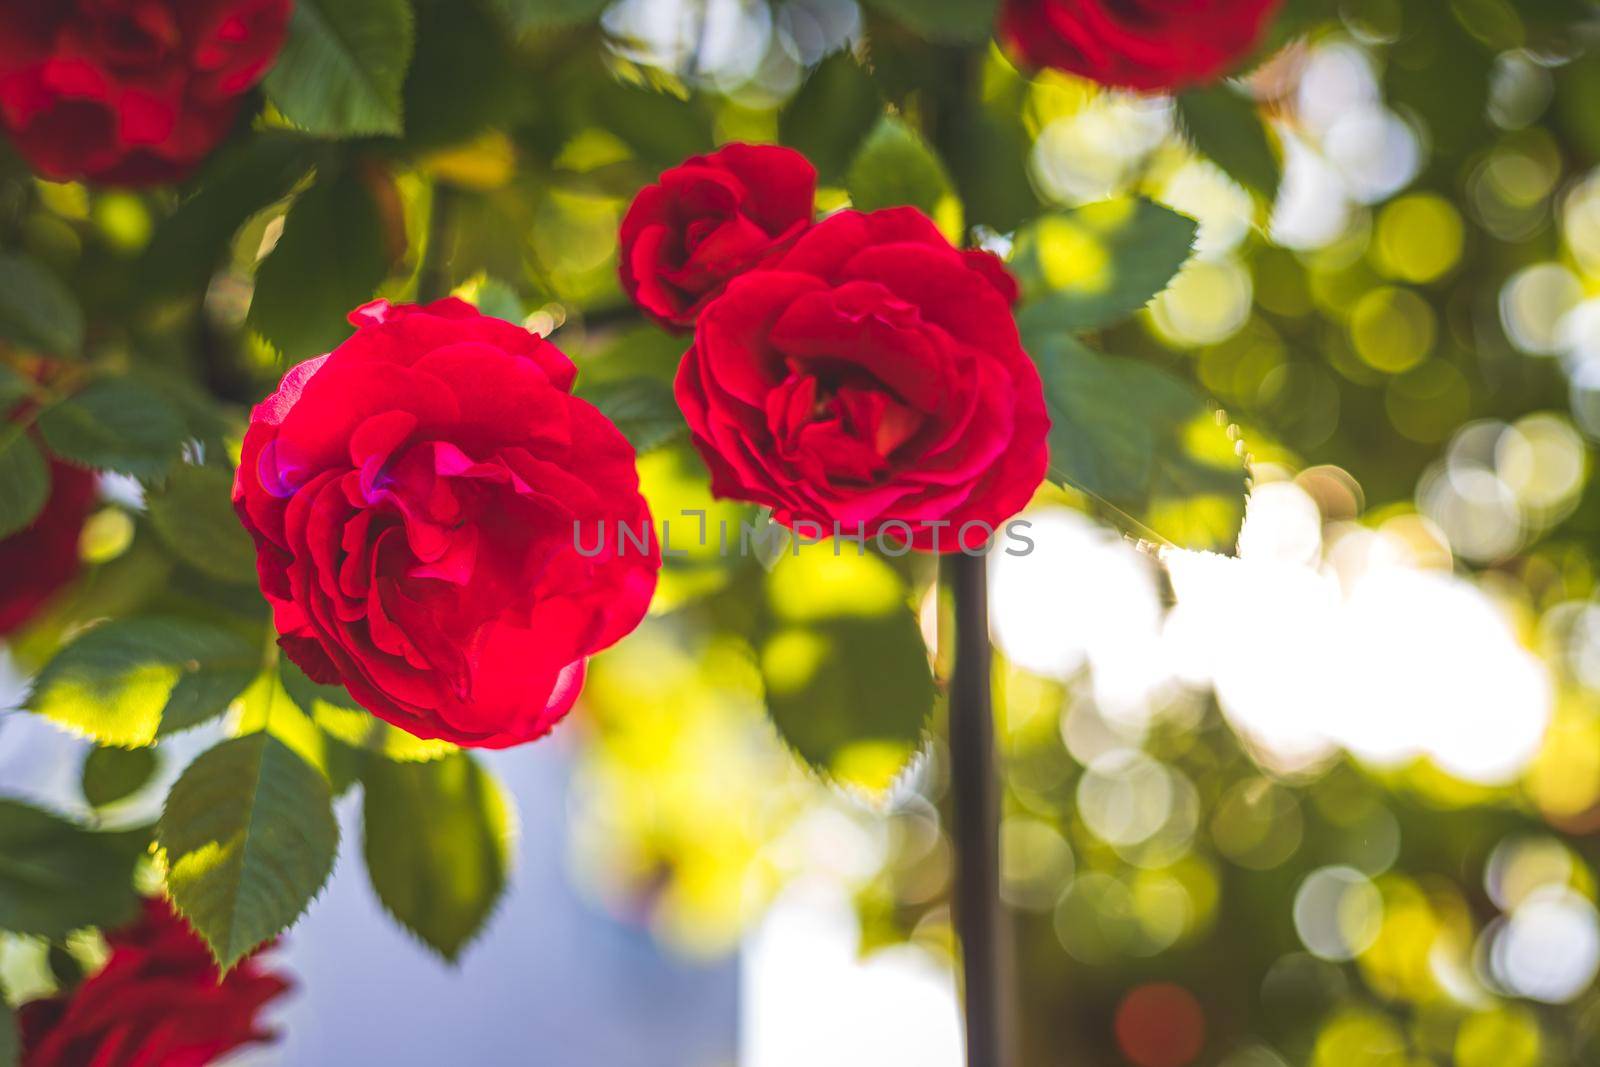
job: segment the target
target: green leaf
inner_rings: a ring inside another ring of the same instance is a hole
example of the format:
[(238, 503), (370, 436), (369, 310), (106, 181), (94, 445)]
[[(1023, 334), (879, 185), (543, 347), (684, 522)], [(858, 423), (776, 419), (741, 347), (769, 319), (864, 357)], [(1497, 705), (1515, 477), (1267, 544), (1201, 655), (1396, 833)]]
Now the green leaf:
[(34, 387), (30, 380), (4, 364), (0, 364), (0, 417), (8, 415), (16, 404), (33, 393)]
[(595, 19), (612, 0), (488, 0), (490, 7), (509, 22), (515, 32), (563, 27)]
[(877, 791), (887, 788), (922, 743), (936, 694), (928, 654), (917, 619), (907, 605), (909, 595), (904, 580), (886, 560), (845, 546), (839, 557), (825, 544), (783, 557), (766, 577), (768, 613), (756, 622), (754, 640), (769, 713), (782, 739), (813, 769), (827, 778)]
[(81, 774), (81, 785), (84, 796), (90, 805), (97, 808), (104, 807), (130, 797), (149, 783), (158, 766), (158, 758), (153, 748), (129, 749), (105, 747), (91, 748), (85, 759)]
[(1028, 176), (1028, 158), (1032, 143), (1015, 114), (1002, 117), (970, 101), (954, 117), (951, 137), (963, 150), (948, 161), (969, 224), (982, 224), (1000, 232), (1010, 232), (1039, 212), (1039, 199)]
[(350, 334), (349, 311), (369, 300), (389, 270), (380, 209), (358, 175), (348, 169), (330, 180), (321, 180), (291, 205), (279, 241), (257, 269), (256, 285), (247, 321), (281, 352), (296, 361), (327, 352)]
[(159, 738), (192, 727), (223, 713), (260, 671), (260, 652), (248, 642), (230, 631), (192, 620), (156, 617), (113, 620), (86, 632), (60, 651), (39, 674), (26, 706), (72, 732), (108, 746), (143, 748)]
[(50, 496), (51, 482), (48, 466), (36, 445), (21, 426), (11, 425), (0, 428), (0, 538), (8, 537), (28, 527), (42, 511)]
[(1282, 165), (1272, 143), (1273, 139), (1254, 101), (1224, 82), (1186, 92), (1176, 98), (1176, 107), (1180, 125), (1199, 152), (1208, 157), (1240, 184), (1271, 202), (1275, 201), (1281, 180)]
[(511, 865), (512, 813), (499, 785), (466, 753), (458, 753), (429, 764), (406, 764), (374, 760), (363, 779), (364, 853), (371, 882), (383, 906), (404, 926), (445, 959), (454, 962), (465, 946), (480, 932), (503, 893)]
[(658, 379), (643, 376), (610, 381), (603, 381), (578, 391), (578, 396), (587, 401), (613, 422), (634, 447), (641, 454), (665, 445), (687, 433), (687, 426), (676, 402), (672, 386)]
[(15, 801), (0, 799), (0, 930), (55, 939), (86, 926), (116, 926), (131, 920), (138, 911), (138, 898), (133, 885), (133, 871), (147, 836), (141, 834), (93, 832), (57, 816)]
[(155, 232), (136, 272), (141, 286), (154, 296), (168, 297), (203, 289), (241, 226), (252, 215), (287, 195), (311, 168), (322, 146), (298, 133), (272, 131), (242, 142), (223, 146), (197, 177), (197, 191), (182, 202)]
[(780, 113), (778, 127), (781, 142), (798, 150), (810, 159), (824, 181), (832, 181), (842, 176), (861, 143), (874, 128), (883, 114), (883, 103), (872, 79), (847, 49), (825, 59), (810, 75)]
[(18, 254), (0, 253), (0, 338), (54, 357), (74, 356), (80, 353), (84, 339), (85, 325), (83, 314), (73, 294), (53, 273), (34, 261)]
[(1111, 326), (1146, 305), (1167, 286), (1190, 256), (1198, 227), (1193, 219), (1143, 199), (1121, 199), (1092, 204), (1073, 211), (1048, 215), (1019, 233), (1011, 266), (1023, 289), (1025, 303), (1018, 322), (1024, 332), (1078, 332)]
[(403, 762), (423, 762), (442, 758), (457, 751), (457, 746), (445, 741), (418, 738), (378, 718), (357, 703), (343, 687), (322, 685), (313, 681), (297, 666), (285, 657), (278, 662), (284, 688), (292, 702), (326, 734), (350, 748), (373, 753), (386, 759)]
[(513, 286), (496, 278), (486, 278), (478, 288), (475, 304), (482, 314), (503, 319), (521, 327), (527, 315), (522, 299)]
[(403, 131), (402, 86), (414, 47), (413, 15), (408, 0), (301, 0), (295, 5), (286, 42), (264, 85), (270, 99), (291, 123), (315, 134), (336, 137), (391, 134), (398, 135)]
[(893, 775), (879, 777), (879, 768), (898, 770), (921, 743), (933, 704), (934, 688), (925, 645), (917, 621), (908, 609), (877, 619), (846, 618), (780, 628), (768, 635), (759, 651), (769, 713), (781, 736), (813, 769), (830, 777), (884, 787)]
[(1041, 374), (1052, 421), (1050, 479), (1089, 494), (1120, 509), (1109, 517), (1122, 523), (1129, 533), (1193, 547), (1233, 548), (1248, 491), (1248, 471), (1226, 429), (1218, 423), (1207, 400), (1192, 386), (1155, 366), (1135, 360), (1099, 355), (1068, 335), (1024, 338)]
[[(516, 52), (514, 38), (491, 12), (460, 0), (434, 1), (417, 4), (416, 51), (403, 87), (403, 103), (406, 120), (406, 140), (411, 149), (457, 146), (488, 127), (515, 128), (522, 112), (542, 105), (543, 100), (560, 99), (559, 93), (530, 94), (526, 89), (525, 68)], [(497, 220), (505, 225), (503, 214)]]
[(37, 427), (47, 446), (62, 457), (93, 468), (107, 469), (145, 479), (160, 479), (175, 462), (189, 434), (184, 419), (163, 394), (148, 385), (127, 377), (100, 378), (65, 400), (47, 408), (38, 416)]
[(988, 40), (992, 34), (999, 7), (998, 0), (866, 0), (868, 6), (894, 19), (929, 40), (952, 43), (978, 43)]
[(0, 999), (0, 1067), (18, 1067), (20, 1060), (20, 1037), (15, 1016), (11, 1008), (4, 1001)]
[(933, 217), (940, 203), (951, 192), (951, 183), (939, 161), (917, 133), (896, 116), (884, 116), (872, 130), (851, 163), (846, 180), (853, 206), (864, 212), (900, 205), (912, 205)]
[(1040, 371), (1051, 416), (1049, 475), (1051, 479), (1116, 502), (1141, 501), (1148, 494), (1155, 451), (1155, 438), (1148, 410), (1132, 391), (1132, 381), (1120, 365), (1091, 351), (1070, 337), (1061, 336), (1029, 346)]
[(339, 838), (328, 780), (276, 737), (260, 732), (223, 742), (197, 758), (172, 787), (156, 835), (168, 861), (167, 888), (175, 904), (207, 944), (224, 971), (295, 923), (324, 885), (332, 869)]
[(705, 109), (672, 95), (617, 81), (601, 72), (592, 92), (592, 121), (627, 144), (641, 159), (663, 167), (676, 165), (689, 156), (711, 151), (715, 141), (712, 121)]
[(162, 487), (147, 494), (148, 515), (159, 536), (187, 563), (212, 578), (234, 584), (254, 584), (257, 579), (255, 550), (231, 504), (233, 475), (220, 467), (181, 465)]

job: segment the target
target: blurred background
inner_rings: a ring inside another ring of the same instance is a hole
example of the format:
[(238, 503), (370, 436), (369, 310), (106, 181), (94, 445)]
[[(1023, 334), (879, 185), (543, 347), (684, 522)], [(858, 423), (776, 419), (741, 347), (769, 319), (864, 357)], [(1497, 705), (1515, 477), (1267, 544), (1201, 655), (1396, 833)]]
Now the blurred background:
[[(1600, 52), (1569, 4), (1483, 0), (1347, 0), (1293, 39), (1247, 82), (1282, 143), (1285, 183), (1270, 210), (1185, 145), (1168, 101), (1108, 92), (1059, 74), (1019, 75), (996, 49), (985, 60), (985, 95), (1025, 132), (1028, 181), (1045, 204), (1067, 207), (1140, 192), (1200, 220), (1199, 254), (1151, 308), (1102, 342), (1199, 382), (1225, 407), (1254, 457), (1254, 488), (1236, 557), (1126, 540), (1096, 500), (1046, 489), (1029, 512), (1035, 552), (990, 560), (1004, 767), (1003, 888), (1013, 925), (1022, 1064), (1157, 1067), (1519, 1067), (1600, 1063), (1600, 601), (1600, 494), (1591, 463), (1600, 414)], [(937, 740), (898, 778), (870, 751), (851, 756), (857, 788), (824, 784), (789, 755), (765, 717), (760, 680), (718, 595), (745, 580), (707, 550), (670, 563), (653, 620), (594, 664), (582, 704), (556, 740), (491, 760), (521, 810), (516, 882), (486, 935), (452, 971), (385, 922), (352, 857), (282, 950), (302, 991), (280, 1014), (287, 1040), (250, 1063), (611, 1063), (657, 1067), (960, 1064), (951, 946), (944, 756)], [(483, 267), (468, 296), (511, 280), (519, 312), (601, 378), (612, 362), (675, 361), (680, 342), (616, 321), (615, 229), (638, 177), (682, 157), (671, 122), (623, 107), (646, 131), (621, 136), (610, 112), (542, 156), (536, 120), (516, 140), (494, 131), (425, 162), (461, 196), (456, 257)], [(870, 19), (850, 0), (619, 0), (601, 22), (609, 72), (695, 107), (716, 139), (777, 140), (788, 103), (813, 67), (863, 43)], [(22, 229), (35, 252), (63, 263), (140, 252), (153, 224), (140, 197), (41, 182)], [(0, 779), (68, 811), (77, 800), (74, 745), (42, 722), (0, 717)], [(282, 207), (261, 212), (237, 242), (238, 275), (211, 283), (205, 319), (219, 335), (241, 334), (250, 266), (272, 241)], [(674, 445), (642, 459), (646, 491), (660, 516), (711, 504), (693, 453)], [(928, 575), (866, 556), (843, 580), (854, 591), (904, 581), (936, 650), (941, 626)], [(759, 579), (791, 612), (831, 593), (800, 558)], [(130, 547), (114, 492), (84, 551), (109, 568)], [(267, 378), (275, 356), (245, 336), (216, 381)], [(0, 958), (15, 984), (30, 966), (14, 944)], [(1180, 516), (1141, 517), (1163, 533), (1183, 528)], [(1093, 262), (1092, 234), (1061, 254)]]

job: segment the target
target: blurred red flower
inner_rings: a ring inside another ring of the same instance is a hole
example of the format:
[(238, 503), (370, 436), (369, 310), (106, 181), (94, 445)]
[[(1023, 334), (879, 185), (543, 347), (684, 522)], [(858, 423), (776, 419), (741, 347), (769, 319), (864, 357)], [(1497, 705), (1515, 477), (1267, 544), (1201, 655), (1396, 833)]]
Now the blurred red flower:
[(1066, 71), (1108, 86), (1146, 91), (1178, 90), (1215, 80), (1230, 73), (1259, 42), (1270, 19), (1283, 0), (1005, 0), (1000, 35), (1027, 64)]
[(6, 579), (0, 586), (0, 637), (15, 631), (30, 621), (45, 603), (77, 574), (81, 565), (79, 543), (83, 527), (95, 504), (97, 479), (91, 471), (52, 458), (49, 462), (50, 495), (41, 513), (24, 529), (0, 541), (0, 572)]
[(284, 43), (292, 0), (5, 0), (0, 3), (0, 121), (21, 153), (44, 178), (134, 185), (176, 180), (190, 172), (227, 133), (244, 94), (260, 80)]
[(147, 900), (142, 918), (131, 926), (106, 933), (111, 952), (105, 967), (72, 991), (22, 1005), (18, 1013), (22, 1044), (21, 1067), (204, 1067), (237, 1048), (272, 1041), (275, 1035), (262, 1028), (259, 1017), (263, 1008), (292, 987), (286, 979), (267, 970), (256, 956), (246, 960), (221, 977), (206, 947), (164, 899)]

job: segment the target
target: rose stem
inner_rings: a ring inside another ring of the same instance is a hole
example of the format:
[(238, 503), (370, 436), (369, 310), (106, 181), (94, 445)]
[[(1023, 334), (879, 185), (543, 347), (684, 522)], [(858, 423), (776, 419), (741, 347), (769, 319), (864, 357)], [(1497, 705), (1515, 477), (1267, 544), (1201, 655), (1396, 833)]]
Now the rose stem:
[(448, 296), (453, 288), (450, 267), (450, 244), (458, 193), (444, 181), (434, 180), (423, 257), (418, 273), (417, 298), (419, 303), (430, 303)]
[[(992, 653), (989, 638), (986, 557), (958, 552), (944, 557), (954, 604), (956, 643), (949, 703), (949, 739), (953, 811), (952, 834), (955, 853), (955, 921), (962, 957), (967, 1067), (1008, 1067), (1014, 1046), (1010, 1031), (1008, 963), (1011, 957), (999, 894), (999, 851), (1000, 787), (996, 761), (991, 679)], [(950, 75), (941, 92), (923, 101), (923, 130), (949, 161), (968, 149), (960, 135), (959, 113), (978, 106), (985, 50), (967, 47), (951, 47), (941, 50)], [(962, 244), (973, 246), (973, 233), (969, 225)]]
[(999, 783), (996, 769), (985, 557), (956, 553), (945, 557), (956, 622), (956, 642), (949, 703), (949, 741), (953, 802), (953, 837), (956, 861), (955, 918), (963, 964), (967, 1067), (1004, 1067), (1006, 1043), (1001, 992), (1002, 958), (1002, 916), (999, 898)]

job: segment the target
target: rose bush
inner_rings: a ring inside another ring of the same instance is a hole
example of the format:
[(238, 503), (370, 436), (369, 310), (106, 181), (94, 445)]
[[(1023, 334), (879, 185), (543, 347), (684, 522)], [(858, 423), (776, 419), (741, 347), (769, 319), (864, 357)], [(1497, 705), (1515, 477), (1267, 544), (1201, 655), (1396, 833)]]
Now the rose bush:
[(70, 992), (24, 1004), (18, 1014), (22, 1050), (21, 1067), (203, 1067), (242, 1047), (273, 1040), (259, 1020), (263, 1008), (289, 990), (290, 984), (253, 957), (221, 976), (204, 944), (163, 899), (148, 900), (139, 922), (105, 934), (111, 952), (104, 968)]
[[(417, 736), (481, 747), (503, 747), (542, 737), (570, 709), (582, 684), (586, 657), (613, 643), (640, 623), (652, 596), (661, 558), (638, 486), (634, 450), (609, 419), (569, 393), (575, 368), (553, 344), (450, 298), (427, 306), (367, 305), (350, 316), (358, 331), (330, 354), (299, 365), (252, 414), (234, 492), (235, 507), (258, 548), (258, 573), (286, 654), (317, 682), (342, 684), (371, 712)], [(617, 522), (645, 536), (644, 550), (615, 535), (593, 553), (598, 527), (613, 531)], [(581, 553), (575, 523), (586, 529)]]
[(1001, 35), (1027, 64), (1066, 71), (1108, 86), (1146, 91), (1176, 90), (1212, 81), (1229, 73), (1255, 47), (1282, 0), (1007, 0), (1002, 16)]
[(812, 221), (817, 172), (800, 153), (778, 146), (733, 143), (672, 168), (638, 194), (621, 224), (619, 262), (624, 291), (648, 314), (670, 327), (692, 327), (699, 312), (736, 276), (779, 253), (799, 236)]
[(0, 5), (0, 119), (19, 151), (41, 175), (55, 180), (80, 179), (131, 185), (175, 180), (187, 174), (228, 132), (244, 94), (261, 79), (284, 41), (292, 0), (17, 0)]
[(870, 213), (843, 211), (816, 225), (776, 262), (736, 279), (704, 312), (677, 376), (676, 393), (718, 495), (769, 505), (778, 522), (889, 533), (921, 550), (951, 551), (987, 540), (978, 523), (992, 531), (1026, 504), (1045, 476), (1049, 422), (1037, 370), (1021, 346), (1010, 305), (1016, 291), (1001, 263), (985, 253), (960, 252), (916, 209), (898, 208)]

